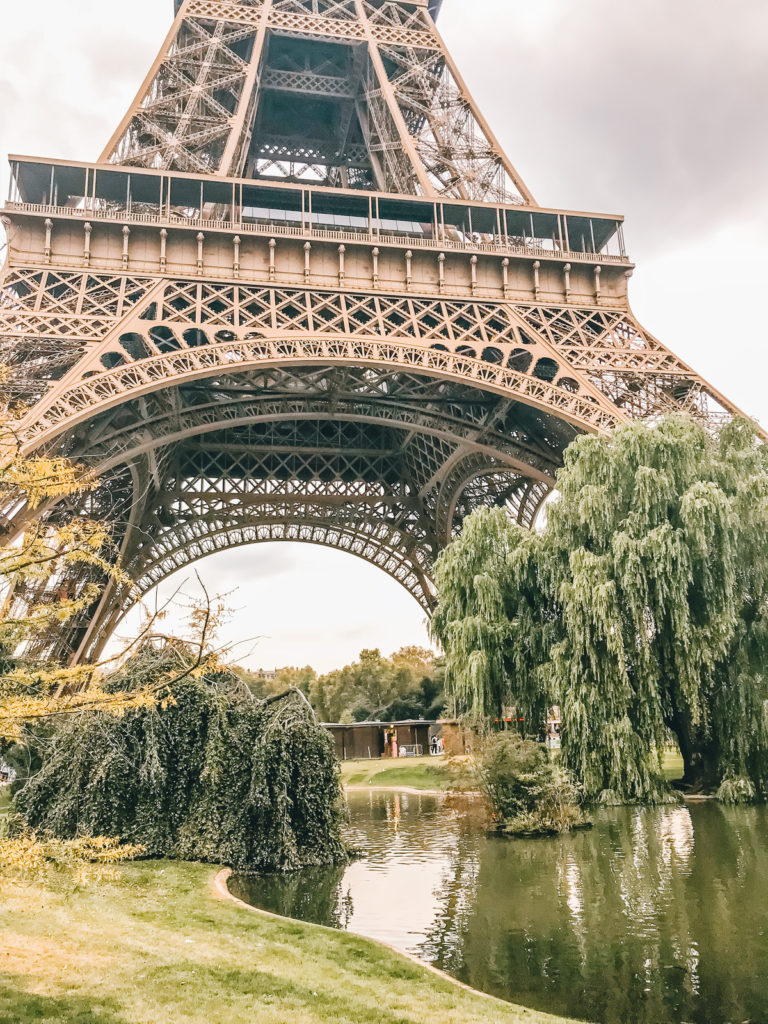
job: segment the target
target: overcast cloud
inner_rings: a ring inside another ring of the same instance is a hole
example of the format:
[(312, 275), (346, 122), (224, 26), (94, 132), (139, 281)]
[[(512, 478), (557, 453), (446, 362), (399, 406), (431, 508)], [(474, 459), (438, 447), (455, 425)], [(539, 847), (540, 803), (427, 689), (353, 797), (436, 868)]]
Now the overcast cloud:
[(744, 0), (726, 4), (716, 0), (542, 0), (533, 4), (506, 0), (480, 0), (474, 4), (446, 0), (440, 26), (509, 153), (541, 204), (626, 213), (630, 240), (651, 256), (706, 228), (766, 214), (768, 58), (768, 6), (761, 0)]
[[(439, 26), (484, 113), (541, 205), (625, 214), (629, 251), (638, 265), (631, 291), (633, 309), (645, 325), (748, 413), (768, 423), (766, 318), (761, 310), (768, 274), (768, 5), (762, 0), (469, 0), (445, 0)], [(0, 186), (5, 194), (7, 152), (85, 160), (97, 158), (139, 86), (169, 27), (172, 0), (131, 0), (131, 4), (86, 0), (27, 0), (6, 14), (0, 47)], [(231, 602), (238, 608), (226, 635), (233, 639), (265, 633), (250, 664), (313, 663), (324, 669), (352, 658), (362, 646), (380, 646), (388, 651), (402, 643), (426, 641), (422, 612), (411, 598), (381, 572), (349, 556), (305, 546), (277, 545), (230, 552), (201, 563), (199, 569), (213, 590), (241, 589)]]

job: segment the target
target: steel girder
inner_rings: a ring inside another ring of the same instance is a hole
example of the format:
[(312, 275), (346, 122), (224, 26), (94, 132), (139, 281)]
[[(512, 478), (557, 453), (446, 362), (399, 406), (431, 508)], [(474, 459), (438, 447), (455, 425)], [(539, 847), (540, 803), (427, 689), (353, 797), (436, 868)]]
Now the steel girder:
[[(167, 42), (102, 158), (116, 163), (201, 172), (239, 173), (298, 178), (405, 193), (441, 194), (530, 202), (530, 194), (491, 133), (444, 48), (427, 8), (398, 0), (314, 3), (301, 0), (252, 0), (238, 3), (219, 0), (189, 0), (182, 4)], [(328, 113), (329, 133), (325, 141), (308, 144), (306, 119), (291, 116), (295, 106), (278, 106), (290, 131), (275, 138), (270, 93), (291, 91), (315, 112), (311, 120), (317, 127)]]

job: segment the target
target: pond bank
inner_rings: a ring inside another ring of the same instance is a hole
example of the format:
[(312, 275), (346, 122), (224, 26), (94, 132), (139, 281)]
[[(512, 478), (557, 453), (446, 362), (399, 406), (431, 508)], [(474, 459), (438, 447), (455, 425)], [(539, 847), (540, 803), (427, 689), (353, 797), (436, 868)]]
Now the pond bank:
[[(437, 977), (459, 988), (475, 997), (483, 998), (498, 1007), (498, 1000), (488, 994), (472, 988), (406, 951), (400, 950), (380, 940), (370, 940), (383, 949), (407, 959), (419, 967), (424, 968)], [(221, 898), (231, 900), (240, 907), (250, 912), (257, 913), (273, 920), (286, 920), (280, 916), (247, 903), (236, 896), (229, 889), (227, 883), (233, 873), (230, 868), (224, 868), (216, 876), (214, 880), (214, 890)], [(317, 925), (333, 935), (339, 934), (335, 929)], [(551, 1022), (555, 1018), (548, 1018)], [(534, 1011), (525, 1011), (531, 1013)]]
[(116, 879), (73, 892), (4, 884), (0, 913), (0, 1019), (22, 1024), (54, 1019), (59, 1024), (155, 1024), (160, 1021), (188, 1024), (304, 1024), (420, 1024), (429, 1018), (455, 1024), (569, 1024), (565, 1019), (509, 1005), (462, 988), (375, 942), (305, 923), (258, 914), (216, 894), (213, 883), (218, 870), (210, 866), (157, 861), (119, 867)]
[[(381, 793), (403, 793), (412, 795), (429, 796), (443, 796), (450, 791), (439, 789), (426, 789), (408, 786), (393, 785), (389, 786), (360, 785), (344, 786), (344, 793), (378, 792)], [(471, 795), (468, 792), (463, 795)]]

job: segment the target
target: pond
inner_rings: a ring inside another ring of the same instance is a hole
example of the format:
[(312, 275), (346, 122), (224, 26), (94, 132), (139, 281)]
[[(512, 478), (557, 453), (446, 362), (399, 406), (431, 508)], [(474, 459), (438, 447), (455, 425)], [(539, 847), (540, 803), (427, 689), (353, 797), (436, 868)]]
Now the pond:
[(726, 808), (709, 802), (647, 810), (623, 808), (599, 811), (594, 830), (548, 840), (511, 840), (487, 835), (477, 805), (466, 799), (375, 792), (349, 794), (349, 840), (366, 855), (342, 869), (308, 871), (281, 877), (232, 876), (230, 891), (252, 904), (283, 915), (347, 929), (408, 951), (474, 987), (532, 1008), (610, 1024), (755, 1024), (768, 1021), (768, 811), (763, 808)]

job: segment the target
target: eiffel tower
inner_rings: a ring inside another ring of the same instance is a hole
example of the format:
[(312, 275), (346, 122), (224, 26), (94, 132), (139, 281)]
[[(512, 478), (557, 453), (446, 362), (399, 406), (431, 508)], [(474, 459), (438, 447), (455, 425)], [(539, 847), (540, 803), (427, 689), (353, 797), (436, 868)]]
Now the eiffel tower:
[[(620, 424), (681, 410), (710, 423), (739, 411), (641, 326), (630, 311), (627, 289), (632, 270), (619, 216), (540, 207), (482, 117), (435, 26), (441, 0), (177, 0), (174, 23), (134, 102), (97, 163), (11, 157), (11, 191), (2, 215), (10, 244), (0, 284), (0, 363), (12, 369), (6, 402), (28, 410), (18, 425), (25, 451), (63, 454), (99, 473), (100, 488), (66, 508), (110, 520), (132, 590), (109, 584), (84, 618), (38, 641), (39, 652), (76, 662), (95, 659), (128, 606), (172, 572), (218, 549), (264, 541), (291, 540), (327, 545), (356, 554), (390, 573), (429, 611), (435, 596), (429, 575), (436, 556), (478, 505), (504, 506), (518, 523), (531, 526), (551, 488), (565, 448), (579, 432), (607, 433)], [(0, 527), (12, 539), (31, 520), (28, 508), (8, 506)], [(84, 581), (67, 580), (72, 595)]]

